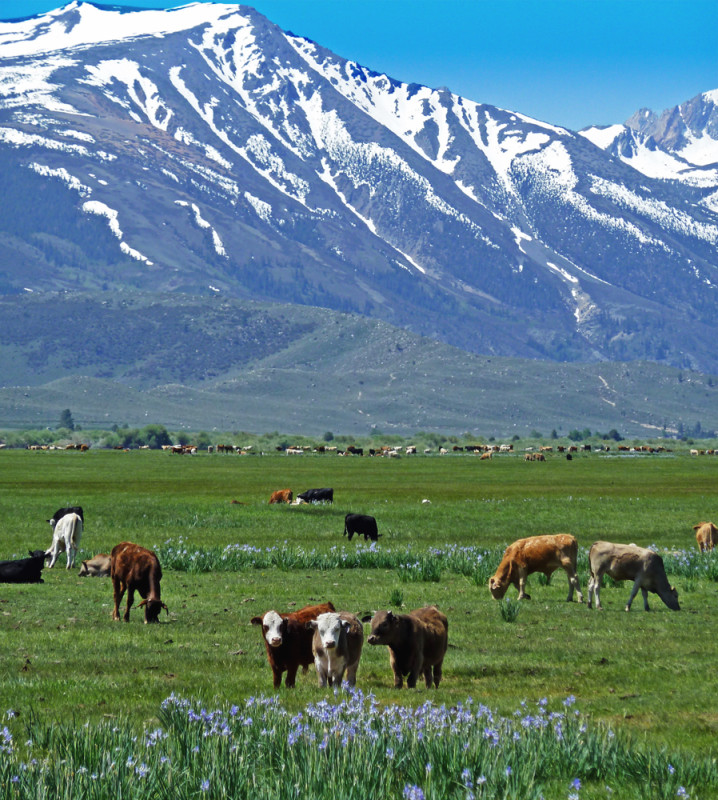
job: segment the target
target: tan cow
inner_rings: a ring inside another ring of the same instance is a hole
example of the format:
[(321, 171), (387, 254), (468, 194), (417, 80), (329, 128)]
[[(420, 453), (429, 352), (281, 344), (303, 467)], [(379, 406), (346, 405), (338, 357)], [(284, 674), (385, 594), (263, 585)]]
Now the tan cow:
[(284, 489), (282, 490), (278, 490), (273, 492), (269, 500), (269, 504), (281, 504), (279, 503), (291, 504), (293, 499), (293, 491), (290, 489)]
[(569, 534), (555, 534), (530, 537), (518, 540), (507, 547), (495, 574), (489, 581), (490, 591), (495, 600), (503, 598), (510, 584), (515, 586), (519, 593), (518, 599), (531, 599), (525, 591), (526, 580), (529, 575), (536, 572), (543, 573), (549, 580), (552, 573), (559, 568), (565, 570), (568, 576), (569, 590), (567, 601), (572, 601), (575, 588), (580, 604), (583, 599), (576, 571), (578, 545), (576, 538)]
[(718, 528), (711, 522), (702, 522), (692, 527), (696, 532), (696, 540), (700, 551), (705, 552), (713, 549), (718, 542)]
[(680, 610), (677, 590), (669, 585), (663, 561), (660, 555), (648, 549), (632, 544), (620, 544), (600, 541), (593, 544), (589, 552), (590, 574), (588, 592), (588, 607), (592, 607), (592, 596), (596, 598), (596, 609), (601, 610), (599, 591), (603, 574), (607, 574), (615, 581), (631, 580), (635, 582), (624, 610), (630, 611), (630, 607), (639, 589), (643, 595), (645, 611), (649, 611), (647, 591), (655, 592), (670, 609), (676, 611)]

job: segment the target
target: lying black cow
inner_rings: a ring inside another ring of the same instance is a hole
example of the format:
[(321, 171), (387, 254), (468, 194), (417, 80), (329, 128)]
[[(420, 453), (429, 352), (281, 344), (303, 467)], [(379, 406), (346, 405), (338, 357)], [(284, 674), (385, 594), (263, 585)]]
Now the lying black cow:
[(306, 503), (311, 503), (326, 502), (333, 503), (333, 488), (322, 488), (320, 489), (310, 489), (297, 495), (297, 499)]
[(45, 558), (45, 553), (41, 550), (36, 551), (30, 551), (30, 557), (16, 560), (0, 561), (0, 583), (33, 583), (44, 582), (42, 578), (42, 570), (44, 566)]
[(54, 529), (56, 523), (64, 516), (70, 513), (74, 513), (78, 515), (84, 524), (84, 516), (82, 507), (79, 506), (75, 507), (66, 507), (58, 509), (47, 522), (51, 524)]
[(376, 521), (374, 517), (369, 515), (353, 514), (346, 514), (345, 521), (344, 535), (348, 536), (350, 542), (354, 534), (364, 535), (365, 540), (378, 541), (379, 534), (378, 534)]

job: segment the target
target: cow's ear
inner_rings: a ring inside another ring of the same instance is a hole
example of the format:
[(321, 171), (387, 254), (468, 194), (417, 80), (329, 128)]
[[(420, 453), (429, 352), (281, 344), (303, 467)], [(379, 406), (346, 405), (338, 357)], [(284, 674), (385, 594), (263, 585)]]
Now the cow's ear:
[(252, 625), (262, 625), (263, 623), (263, 617), (258, 616), (254, 616), (250, 621)]
[(363, 623), (370, 622), (375, 614), (368, 612), (364, 614), (360, 618)]
[(351, 622), (348, 620), (342, 620), (341, 623), (342, 627), (346, 633), (349, 633), (351, 628)]
[(315, 630), (318, 628), (318, 624), (316, 620), (310, 620), (305, 622), (305, 628), (308, 630)]
[(392, 611), (388, 609), (387, 613), (386, 618), (388, 622), (393, 623), (395, 617)]

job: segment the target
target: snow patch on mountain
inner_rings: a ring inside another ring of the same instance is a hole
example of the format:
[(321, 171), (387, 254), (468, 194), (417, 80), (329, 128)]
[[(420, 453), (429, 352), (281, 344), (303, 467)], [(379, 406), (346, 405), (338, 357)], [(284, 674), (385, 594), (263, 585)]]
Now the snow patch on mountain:
[(144, 263), (150, 267), (154, 264), (141, 253), (135, 249), (131, 248), (123, 239), (123, 233), (120, 227), (118, 219), (119, 215), (116, 210), (99, 201), (86, 201), (81, 208), (86, 213), (104, 217), (108, 220), (108, 224), (112, 233), (120, 240), (120, 247), (121, 251), (133, 259)]
[[(138, 108), (142, 111), (153, 126), (166, 131), (173, 113), (164, 103), (160, 97), (158, 89), (155, 83), (147, 77), (142, 75), (139, 64), (128, 59), (103, 60), (96, 65), (87, 65), (86, 69), (90, 77), (80, 82), (104, 88), (117, 82), (124, 85), (127, 93)], [(107, 96), (124, 106), (127, 104), (109, 93)]]
[(227, 254), (222, 242), (221, 238), (214, 227), (203, 217), (197, 204), (175, 199), (175, 204), (182, 207), (186, 207), (191, 209), (194, 215), (194, 222), (199, 228), (210, 231), (214, 248), (217, 254), (226, 258)]
[(89, 197), (92, 193), (92, 189), (77, 178), (69, 173), (65, 168), (52, 168), (46, 165), (42, 165), (36, 162), (32, 162), (28, 166), (31, 170), (44, 177), (51, 177), (58, 178), (71, 189), (78, 192), (83, 197)]
[[(0, 68), (0, 108), (9, 108), (32, 105), (45, 108), (49, 112), (78, 113), (74, 107), (57, 99), (56, 95), (59, 85), (51, 82), (50, 77), (60, 68), (74, 66), (77, 62), (64, 56), (57, 57), (8, 66)], [(6, 54), (0, 41), (0, 52), (4, 58)]]

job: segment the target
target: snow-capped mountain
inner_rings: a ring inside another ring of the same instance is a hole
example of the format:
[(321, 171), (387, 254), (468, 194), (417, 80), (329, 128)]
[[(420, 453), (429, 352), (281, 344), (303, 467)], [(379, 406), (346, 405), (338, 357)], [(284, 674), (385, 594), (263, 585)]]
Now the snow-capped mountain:
[(670, 155), (701, 175), (701, 180), (665, 179), (610, 148), (625, 133), (647, 150), (651, 136), (640, 130), (578, 133), (429, 87), (397, 82), (281, 29), (247, 6), (196, 3), (169, 11), (138, 11), (74, 1), (49, 14), (0, 25), (0, 293), (56, 289), (125, 289), (232, 295), (317, 305), (374, 316), (476, 352), (569, 360), (644, 358), (718, 373), (715, 347), (718, 276), (718, 214), (716, 168), (696, 160), (700, 136), (715, 137), (714, 128), (685, 127)]
[[(589, 128), (580, 132), (597, 145), (649, 177), (683, 182), (687, 185), (712, 189), (718, 188), (718, 89), (701, 94), (678, 106), (666, 110), (659, 116), (649, 109), (641, 109), (623, 124)], [(704, 200), (714, 211), (718, 210), (718, 197), (715, 193)]]

